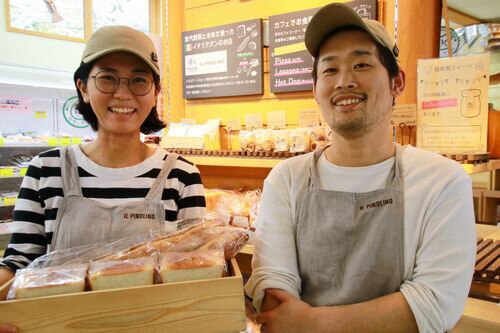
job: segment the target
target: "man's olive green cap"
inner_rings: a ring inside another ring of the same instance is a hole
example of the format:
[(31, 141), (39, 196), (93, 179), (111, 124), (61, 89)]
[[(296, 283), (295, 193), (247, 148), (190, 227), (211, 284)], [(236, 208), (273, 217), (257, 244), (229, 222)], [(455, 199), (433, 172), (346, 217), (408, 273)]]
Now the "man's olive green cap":
[(382, 24), (375, 20), (363, 19), (349, 6), (343, 3), (332, 3), (323, 7), (313, 16), (306, 29), (305, 36), (305, 44), (308, 51), (313, 57), (317, 57), (321, 47), (326, 38), (333, 32), (343, 27), (350, 26), (358, 27), (364, 30), (371, 35), (376, 42), (385, 48), (389, 50), (396, 60), (398, 55), (399, 51), (393, 39), (391, 38)]
[(93, 33), (84, 50), (82, 57), (82, 62), (88, 63), (108, 54), (121, 51), (130, 53), (137, 56), (147, 63), (156, 74), (160, 75), (158, 56), (154, 45), (152, 41), (147, 35), (142, 32), (126, 26), (106, 26)]

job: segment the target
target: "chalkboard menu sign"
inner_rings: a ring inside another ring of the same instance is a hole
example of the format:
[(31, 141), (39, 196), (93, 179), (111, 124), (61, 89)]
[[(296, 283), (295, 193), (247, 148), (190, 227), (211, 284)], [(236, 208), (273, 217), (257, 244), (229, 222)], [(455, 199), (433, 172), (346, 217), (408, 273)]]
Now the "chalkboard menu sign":
[(262, 94), (263, 90), (262, 73), (262, 29), (261, 18), (247, 21), (203, 29), (190, 31), (182, 33), (183, 53), (183, 88), (184, 98), (189, 99), (228, 96), (234, 96), (258, 94)]
[[(270, 81), (271, 92), (278, 92), (301, 91), (312, 90), (313, 82), (311, 75), (313, 63), (313, 60), (307, 51), (304, 42), (305, 31), (308, 24), (312, 17), (320, 8), (315, 8), (301, 11), (272, 16), (269, 17), (269, 38), (270, 62)], [(345, 3), (355, 9), (362, 18), (377, 19), (377, 0), (358, 0)]]

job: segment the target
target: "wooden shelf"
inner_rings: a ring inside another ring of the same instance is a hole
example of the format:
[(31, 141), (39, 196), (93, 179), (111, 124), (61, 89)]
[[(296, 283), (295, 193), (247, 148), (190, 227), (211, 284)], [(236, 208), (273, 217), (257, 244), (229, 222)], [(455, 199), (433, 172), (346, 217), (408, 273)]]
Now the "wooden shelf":
[(500, 190), (496, 191), (490, 191), (484, 190), (483, 193), (484, 198), (493, 198), (500, 199)]
[(238, 167), (266, 168), (272, 168), (282, 161), (283, 159), (254, 158), (240, 157), (217, 157), (183, 156), (188, 160), (198, 165), (209, 166)]
[(475, 164), (477, 165), (471, 164), (461, 164), (465, 171), (469, 174), (474, 174), (483, 172), (487, 172), (495, 170), (500, 169), (500, 160), (496, 159), (498, 160), (490, 160), (489, 162), (485, 163)]
[[(189, 156), (184, 156), (184, 157), (197, 165), (210, 166), (237, 167), (249, 167), (272, 168), (281, 162), (283, 159), (256, 158), (240, 157), (219, 157), (197, 156)], [(472, 174), (491, 171), (500, 169), (500, 160), (492, 160), (486, 163), (476, 164), (461, 164), (464, 169), (468, 174)]]

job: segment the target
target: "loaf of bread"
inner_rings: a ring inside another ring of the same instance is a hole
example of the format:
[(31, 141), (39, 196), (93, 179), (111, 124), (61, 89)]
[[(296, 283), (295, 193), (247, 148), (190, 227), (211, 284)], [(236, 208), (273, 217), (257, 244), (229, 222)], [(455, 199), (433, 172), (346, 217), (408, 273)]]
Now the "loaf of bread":
[(205, 250), (189, 253), (177, 253), (173, 252), (163, 253), (160, 260), (159, 273), (162, 283), (182, 282), (196, 280), (219, 278), (223, 276), (225, 260), (223, 250)]
[(238, 228), (231, 227), (218, 220), (209, 220), (190, 227), (171, 235), (161, 237), (149, 242), (144, 243), (114, 255), (108, 256), (101, 260), (107, 261), (122, 260), (151, 256), (154, 251), (154, 253), (175, 252), (193, 252), (202, 249), (224, 249), (226, 261), (233, 258), (249, 239), (248, 233)]
[(24, 269), (17, 272), (14, 283), (14, 298), (19, 299), (23, 299), (72, 293), (81, 292), (85, 291), (85, 280), (88, 264), (74, 264), (76, 265), (59, 266), (55, 267)]
[(155, 269), (157, 261), (156, 256), (154, 257), (146, 257), (115, 261), (97, 261), (90, 264), (88, 275), (89, 286), (91, 290), (102, 290), (149, 285), (154, 284)]

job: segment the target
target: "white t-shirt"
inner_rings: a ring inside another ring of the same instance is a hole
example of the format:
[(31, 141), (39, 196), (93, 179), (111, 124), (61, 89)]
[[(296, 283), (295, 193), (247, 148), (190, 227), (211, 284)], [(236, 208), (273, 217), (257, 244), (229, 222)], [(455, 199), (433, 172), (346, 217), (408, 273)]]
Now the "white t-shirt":
[[(403, 150), (402, 162), (405, 191), (404, 224), (404, 263), (405, 279), (400, 290), (413, 311), (420, 332), (443, 332), (453, 327), (461, 316), (470, 287), (476, 255), (476, 239), (472, 198), (472, 181), (459, 164), (433, 153), (409, 146)], [(260, 310), (265, 288), (280, 288), (299, 298), (301, 290), (301, 280), (298, 270), (293, 223), (297, 196), (308, 176), (308, 168), (313, 155), (308, 154), (286, 160), (276, 166), (265, 180), (263, 196), (258, 216), (253, 265), (253, 273), (245, 288), (248, 295), (254, 298), (254, 305)], [(395, 158), (368, 167), (340, 167), (328, 162), (323, 154), (318, 162), (319, 181), (321, 189), (354, 192), (366, 192), (383, 188)]]

